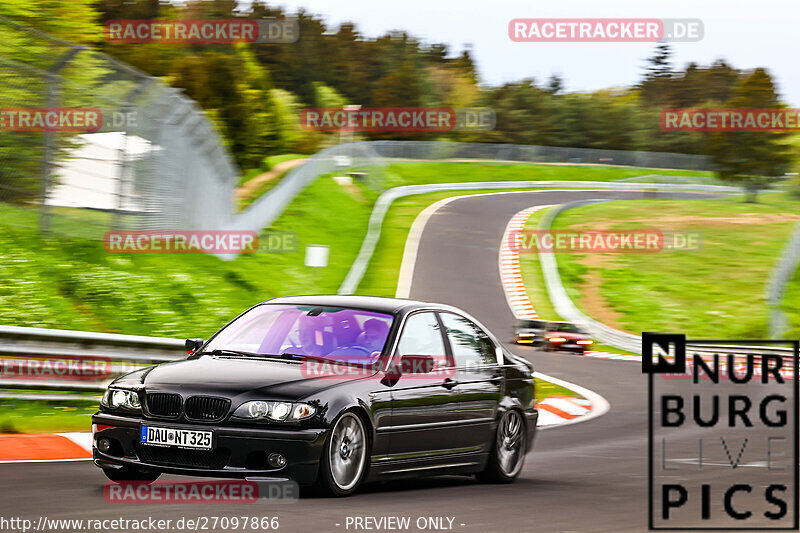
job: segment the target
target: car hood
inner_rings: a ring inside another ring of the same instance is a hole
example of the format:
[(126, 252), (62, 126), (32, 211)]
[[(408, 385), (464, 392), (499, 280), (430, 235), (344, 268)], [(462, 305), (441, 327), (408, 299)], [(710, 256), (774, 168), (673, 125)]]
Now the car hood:
[(224, 397), (233, 399), (243, 394), (250, 394), (277, 399), (296, 400), (337, 384), (368, 377), (359, 368), (359, 375), (355, 377), (305, 377), (300, 363), (292, 362), (210, 356), (203, 356), (198, 358), (163, 364), (123, 376), (114, 382), (114, 386), (125, 387), (143, 388), (148, 392), (176, 392), (185, 396), (199, 394)]

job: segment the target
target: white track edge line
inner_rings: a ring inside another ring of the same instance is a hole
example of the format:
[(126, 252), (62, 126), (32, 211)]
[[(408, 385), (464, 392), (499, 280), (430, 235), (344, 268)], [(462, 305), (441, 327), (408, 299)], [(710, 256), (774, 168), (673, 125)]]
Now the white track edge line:
[(449, 203), (458, 199), (477, 195), (460, 195), (442, 199), (426, 207), (415, 219), (410, 229), (406, 239), (398, 280), (396, 292), (396, 298), (408, 298), (411, 290), (411, 282), (413, 278), (420, 240), (425, 227), (428, 221), (435, 212)]
[(534, 377), (550, 382), (568, 389), (579, 394), (591, 402), (591, 410), (587, 413), (571, 419), (567, 419), (560, 424), (537, 427), (537, 430), (540, 430), (563, 426), (588, 421), (606, 414), (610, 409), (610, 404), (605, 398), (597, 393), (586, 388), (539, 372), (534, 372)]

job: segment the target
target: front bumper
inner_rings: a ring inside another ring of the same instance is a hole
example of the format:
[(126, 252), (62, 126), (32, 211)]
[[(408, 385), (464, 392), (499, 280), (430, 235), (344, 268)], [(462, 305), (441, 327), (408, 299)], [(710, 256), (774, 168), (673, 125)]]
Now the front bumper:
[[(242, 427), (223, 425), (208, 425), (158, 421), (119, 416), (107, 413), (98, 413), (92, 416), (92, 424), (101, 427), (93, 435), (93, 454), (97, 467), (114, 469), (127, 466), (139, 469), (174, 474), (228, 478), (263, 477), (292, 479), (301, 485), (310, 485), (316, 480), (320, 459), (328, 433), (327, 429), (289, 428), (285, 429)], [(213, 450), (190, 450), (143, 445), (139, 441), (141, 423), (149, 425), (173, 428), (213, 431), (215, 446)], [(280, 468), (271, 467), (266, 461), (270, 453), (279, 453), (286, 457), (286, 465)], [(99, 437), (108, 438), (112, 441), (112, 448), (105, 453), (97, 449), (96, 442)]]
[(566, 351), (582, 353), (592, 345), (579, 345), (575, 343), (548, 343), (551, 351)]

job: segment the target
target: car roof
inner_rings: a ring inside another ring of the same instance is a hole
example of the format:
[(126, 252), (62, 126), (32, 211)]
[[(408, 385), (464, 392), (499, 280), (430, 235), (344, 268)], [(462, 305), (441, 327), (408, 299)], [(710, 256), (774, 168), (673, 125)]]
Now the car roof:
[(309, 305), (357, 308), (362, 309), (394, 314), (410, 311), (417, 308), (431, 308), (448, 309), (448, 306), (407, 299), (370, 296), (340, 295), (310, 295), (308, 296), (291, 296), (274, 298), (261, 303), (280, 304)]

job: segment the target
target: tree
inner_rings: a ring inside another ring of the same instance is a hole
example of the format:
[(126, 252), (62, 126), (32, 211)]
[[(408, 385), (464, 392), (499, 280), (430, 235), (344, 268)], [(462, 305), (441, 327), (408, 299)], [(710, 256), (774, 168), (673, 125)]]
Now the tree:
[(564, 88), (564, 84), (563, 79), (559, 74), (552, 74), (548, 82), (548, 90), (552, 95), (556, 95), (562, 92)]
[[(109, 66), (98, 61), (87, 51), (82, 51), (70, 57), (70, 61), (58, 71), (60, 78), (48, 79), (47, 74), (73, 47), (27, 29), (32, 28), (61, 39), (84, 45), (92, 45), (102, 40), (102, 27), (97, 23), (98, 15), (90, 0), (53, 0), (46, 2), (36, 2), (32, 0), (4, 0), (0, 5), (0, 56), (9, 61), (0, 61), (0, 107), (44, 107), (51, 103), (49, 95), (57, 96), (56, 106), (97, 106), (95, 102), (87, 99), (93, 90), (107, 88), (111, 84), (106, 78), (110, 73)], [(0, 197), (6, 202), (25, 203), (42, 199), (42, 186), (45, 134), (40, 131), (0, 131)], [(50, 153), (51, 161), (58, 158), (75, 145), (78, 132), (57, 132), (52, 134), (54, 151)]]
[(648, 105), (662, 105), (671, 101), (672, 86), (671, 79), (673, 75), (671, 60), (672, 51), (668, 43), (661, 41), (656, 45), (656, 49), (654, 53), (647, 61), (643, 80), (640, 82), (639, 87), (643, 101)]
[[(787, 172), (791, 159), (785, 141), (787, 133), (759, 131), (760, 132), (717, 132), (710, 135), (709, 152), (713, 160), (717, 175), (721, 179), (742, 185), (748, 193), (746, 198), (748, 202), (756, 202), (758, 191), (781, 178)], [(727, 103), (728, 108), (781, 108), (778, 96), (771, 78), (765, 69), (758, 68), (737, 86), (732, 97)]]
[(648, 80), (659, 78), (667, 78), (671, 77), (672, 73), (671, 59), (672, 51), (668, 43), (664, 41), (660, 41), (656, 46), (656, 50), (653, 55), (648, 60), (648, 64), (646, 67), (646, 73), (645, 78)]

